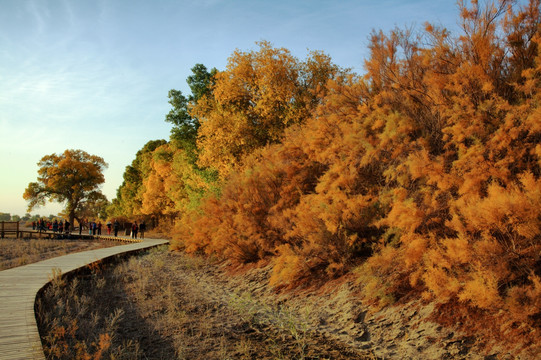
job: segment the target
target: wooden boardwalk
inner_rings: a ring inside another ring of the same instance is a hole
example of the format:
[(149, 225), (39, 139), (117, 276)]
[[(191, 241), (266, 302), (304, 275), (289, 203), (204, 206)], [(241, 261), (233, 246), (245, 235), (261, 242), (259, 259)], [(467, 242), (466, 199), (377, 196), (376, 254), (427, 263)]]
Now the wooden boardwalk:
[[(34, 310), (35, 299), (38, 291), (48, 283), (52, 274), (53, 268), (60, 270), (62, 274), (66, 274), (96, 261), (122, 254), (136, 251), (168, 243), (168, 240), (146, 239), (139, 242), (133, 242), (129, 244), (70, 254), (15, 268), (0, 271), (0, 360), (7, 360), (18, 359), (23, 360), (36, 359), (45, 360), (37, 327)], [(116, 239), (131, 241), (128, 237), (120, 236)]]

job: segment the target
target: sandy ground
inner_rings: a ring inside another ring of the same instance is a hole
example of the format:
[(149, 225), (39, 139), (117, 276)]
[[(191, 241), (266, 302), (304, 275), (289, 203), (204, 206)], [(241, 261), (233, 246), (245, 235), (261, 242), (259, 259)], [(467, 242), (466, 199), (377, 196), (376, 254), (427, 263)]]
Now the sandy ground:
[(240, 276), (230, 276), (224, 265), (217, 268), (213, 274), (223, 282), (222, 286), (247, 291), (255, 298), (267, 303), (280, 304), (299, 314), (310, 314), (306, 317), (312, 330), (353, 348), (366, 351), (378, 358), (387, 359), (484, 359), (496, 358), (501, 354), (485, 355), (474, 345), (474, 340), (463, 335), (452, 329), (447, 329), (429, 320), (433, 307), (415, 303), (410, 303), (394, 306), (378, 311), (364, 305), (358, 293), (359, 289), (353, 278), (344, 278), (326, 284), (321, 287), (315, 287), (278, 293), (267, 285), (271, 267), (255, 268)]
[(511, 359), (536, 359), (528, 356), (516, 357), (495, 348), (487, 351), (478, 346), (478, 339), (462, 334), (458, 329), (446, 328), (431, 320), (434, 306), (413, 301), (388, 307), (378, 311), (364, 304), (359, 293), (360, 289), (353, 276), (345, 277), (320, 286), (316, 285), (307, 288), (282, 291), (278, 291), (268, 285), (271, 272), (271, 266), (256, 267), (249, 269), (234, 269), (226, 264), (206, 265), (201, 278), (212, 287), (236, 293), (241, 293), (265, 307), (282, 308), (300, 318), (307, 329), (339, 344), (379, 359), (468, 359), (474, 360)]

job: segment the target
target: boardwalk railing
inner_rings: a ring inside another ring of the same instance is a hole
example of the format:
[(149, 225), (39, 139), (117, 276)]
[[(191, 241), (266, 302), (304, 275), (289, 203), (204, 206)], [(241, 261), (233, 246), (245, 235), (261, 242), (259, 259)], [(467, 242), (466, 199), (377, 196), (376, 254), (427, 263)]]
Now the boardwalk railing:
[[(25, 360), (34, 359), (45, 360), (34, 311), (36, 296), (41, 289), (49, 282), (54, 269), (65, 275), (91, 263), (114, 257), (123, 254), (134, 252), (168, 243), (168, 240), (156, 239), (140, 239), (130, 244), (70, 254), (19, 267), (0, 271), (0, 360)], [(117, 237), (118, 240), (132, 240), (125, 237)]]
[(0, 238), (4, 238), (6, 233), (15, 233), (17, 238), (18, 238), (20, 233), (19, 226), (19, 221), (1, 221), (0, 224)]
[(56, 233), (51, 231), (43, 230), (35, 230), (23, 229), (20, 225), (20, 221), (0, 221), (0, 238), (5, 238), (6, 235), (11, 234), (15, 234), (15, 238), (23, 238), (25, 235), (31, 238), (35, 235), (39, 238), (43, 237), (47, 237), (52, 238)]
[(0, 238), (4, 238), (6, 234), (15, 234), (16, 239), (26, 237), (31, 238), (35, 237), (40, 238), (55, 238), (86, 239), (97, 239), (130, 242), (140, 242), (142, 239), (135, 239), (128, 236), (115, 236), (111, 234), (109, 235), (94, 235), (83, 232), (79, 233), (78, 229), (68, 232), (58, 232), (48, 229), (23, 229), (18, 221), (0, 221)]

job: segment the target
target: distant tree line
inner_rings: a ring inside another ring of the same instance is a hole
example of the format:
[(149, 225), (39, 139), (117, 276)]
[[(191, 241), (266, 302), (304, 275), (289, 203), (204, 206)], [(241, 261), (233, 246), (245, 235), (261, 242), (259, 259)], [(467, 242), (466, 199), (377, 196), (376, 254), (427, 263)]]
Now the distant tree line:
[[(35, 221), (41, 218), (42, 218), (42, 216), (38, 214), (32, 215), (30, 213), (26, 213), (25, 215), (21, 217), (21, 216), (15, 214), (11, 215), (10, 213), (6, 213), (0, 212), (0, 221)], [(55, 218), (56, 216), (51, 214), (51, 215), (45, 217), (43, 217), (51, 220)]]

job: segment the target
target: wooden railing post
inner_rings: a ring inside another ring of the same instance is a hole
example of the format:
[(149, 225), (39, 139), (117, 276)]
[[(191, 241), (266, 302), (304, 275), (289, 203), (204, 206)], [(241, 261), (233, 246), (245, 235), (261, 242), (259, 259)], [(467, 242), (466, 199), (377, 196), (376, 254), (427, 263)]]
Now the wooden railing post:
[(4, 221), (2, 221), (1, 224), (1, 233), (0, 231), (1, 235), (1, 238), (4, 238)]
[(20, 238), (19, 237), (19, 225), (20, 221), (17, 221), (16, 232), (16, 239)]

